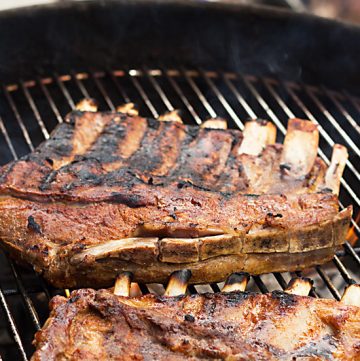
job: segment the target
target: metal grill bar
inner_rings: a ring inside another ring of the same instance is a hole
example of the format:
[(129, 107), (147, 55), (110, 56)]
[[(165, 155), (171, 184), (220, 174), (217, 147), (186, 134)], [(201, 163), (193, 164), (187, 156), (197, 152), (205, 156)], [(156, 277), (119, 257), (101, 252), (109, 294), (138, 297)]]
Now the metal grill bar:
[(38, 315), (36, 310), (30, 298), (29, 297), (25, 288), (16, 269), (12, 260), (9, 260), (10, 266), (17, 284), (18, 289), (19, 289), (24, 303), (28, 311), (31, 316), (32, 321), (34, 324), (36, 331), (40, 329), (41, 327)]
[(91, 76), (95, 83), (99, 91), (103, 97), (105, 99), (106, 103), (111, 111), (115, 111), (115, 107), (113, 103), (110, 99), (103, 86), (99, 77), (94, 76), (94, 73), (91, 73)]
[(322, 88), (324, 93), (331, 99), (338, 109), (343, 115), (344, 117), (355, 130), (359, 135), (360, 133), (360, 127), (356, 122), (355, 120), (350, 114), (342, 105), (337, 99), (336, 95), (334, 94), (329, 90), (324, 87), (325, 88)]
[(37, 82), (39, 85), (44, 95), (54, 114), (59, 124), (63, 122), (63, 119), (53, 99), (44, 82), (40, 79), (38, 79)]
[(144, 70), (143, 70), (150, 82), (156, 91), (159, 95), (162, 100), (168, 111), (174, 111), (174, 108), (168, 97), (166, 95), (157, 81), (155, 77), (153, 77), (151, 73), (146, 69), (148, 68), (144, 68)]
[[(316, 117), (294, 91), (294, 85), (275, 81), (271, 79), (262, 79), (231, 73), (219, 73), (182, 69), (178, 70), (160, 69), (151, 70), (145, 68), (137, 70), (78, 73), (72, 72), (68, 75), (59, 75), (55, 73), (53, 77), (30, 82), (21, 82), (10, 87), (3, 87), (4, 97), (30, 150), (35, 149), (22, 115), (22, 104), (16, 104), (11, 92), (21, 92), (25, 99), (25, 106), (29, 106), (45, 140), (49, 135), (45, 119), (52, 115), (58, 123), (63, 122), (62, 110), (64, 105), (72, 110), (79, 99), (74, 93), (79, 93), (85, 97), (96, 97), (100, 94), (109, 110), (114, 110), (116, 105), (124, 102), (143, 102), (153, 117), (158, 117), (164, 106), (169, 111), (174, 110), (177, 103), (183, 104), (195, 122), (199, 124), (208, 117), (202, 113), (204, 109), (209, 117), (215, 117), (225, 111), (239, 128), (243, 129), (243, 123), (232, 102), (237, 102), (249, 117), (255, 118), (264, 111), (284, 135), (286, 130), (277, 111), (272, 108), (255, 85), (262, 84), (287, 117), (296, 117), (295, 110), (289, 107), (274, 87), (281, 84), (300, 109), (313, 121), (317, 122)], [(24, 308), (28, 311), (34, 328), (38, 329), (41, 323), (36, 309), (29, 296), (43, 292), (49, 300), (51, 293), (42, 279), (36, 276), (38, 287), (28, 286), (24, 283), (16, 265), (10, 260), (10, 269), (15, 279), (17, 288), (0, 289), (0, 302), (21, 358), (26, 360), (25, 349), (16, 326), (16, 321), (11, 313), (5, 296), (21, 296)], [(360, 279), (354, 280), (346, 267), (346, 257), (350, 257), (355, 264), (360, 268), (360, 248), (354, 248), (347, 242), (342, 250), (334, 257), (331, 270), (335, 272), (335, 276), (329, 276), (331, 264), (323, 267), (318, 266), (312, 275), (314, 279), (321, 280), (335, 299), (340, 299), (340, 293), (332, 281), (333, 277), (342, 280), (342, 285), (349, 284)], [(358, 131), (355, 119), (341, 102), (346, 98), (360, 114), (360, 106), (357, 99), (345, 92), (339, 93), (325, 89), (320, 90), (332, 101), (351, 127)], [(268, 292), (268, 289), (285, 288), (287, 284), (283, 275), (275, 272), (273, 279), (279, 286), (272, 285), (268, 276), (254, 276), (250, 286), (255, 285), (262, 292)], [(4, 138), (10, 155), (17, 160), (17, 148), (9, 134), (7, 120), (4, 116), (0, 121), (0, 131)], [(334, 116), (325, 107), (315, 93), (316, 105), (337, 131), (339, 127)], [(358, 195), (345, 178), (341, 182), (356, 205), (360, 205)], [(46, 115), (39, 105), (39, 99), (34, 94), (37, 86), (48, 104), (50, 113)], [(330, 146), (334, 141), (323, 128), (320, 133)], [(242, 82), (250, 95), (245, 94), (236, 86), (236, 82)], [(144, 294), (153, 289), (150, 285), (139, 285)], [(358, 172), (350, 161), (347, 168), (356, 176)], [(210, 285), (212, 292), (220, 292), (219, 285), (215, 283)], [(360, 228), (353, 219), (354, 232), (359, 236)], [(175, 92), (175, 98), (166, 94), (168, 86)], [(329, 160), (320, 148), (319, 155), (329, 164)], [(115, 89), (119, 97), (112, 95), (107, 86)], [(189, 293), (197, 293), (196, 287), (190, 285)], [(59, 95), (65, 102), (55, 100), (55, 93)], [(204, 83), (207, 88), (205, 94), (200, 85)], [(318, 292), (311, 292), (312, 297), (319, 297)], [(223, 109), (212, 103), (215, 99)], [(147, 92), (146, 81), (151, 85)], [(249, 104), (257, 104), (261, 107), (253, 106)], [(136, 94), (130, 98), (128, 94)], [(160, 99), (160, 103), (155, 98)]]
[[(174, 79), (168, 75), (167, 71), (165, 71), (166, 77), (182, 101), (193, 117), (196, 123), (199, 125), (203, 122), (201, 119), (190, 103), (187, 99)], [(217, 115), (212, 110), (209, 112), (210, 116), (215, 117)], [(215, 114), (214, 116), (210, 114)]]
[(9, 328), (10, 328), (15, 342), (19, 351), (21, 359), (26, 361), (27, 359), (26, 353), (23, 345), (17, 328), (13, 317), (8, 306), (7, 302), (2, 290), (0, 288), (0, 303), (6, 316)]
[(13, 112), (17, 122), (22, 132), (27, 144), (29, 147), (30, 151), (33, 151), (34, 149), (32, 142), (27, 129), (26, 128), (21, 117), (17, 108), (11, 96), (7, 90), (4, 86), (3, 89), (5, 97), (9, 104)]
[(201, 75), (212, 90), (216, 95), (219, 100), (238, 127), (242, 130), (244, 129), (244, 125), (232, 108), (223, 95), (219, 90), (214, 83), (207, 75), (203, 70), (200, 70)]
[(47, 139), (49, 138), (49, 134), (41, 117), (39, 112), (31, 95), (28, 89), (28, 88), (25, 87), (23, 81), (21, 81), (20, 84), (20, 86), (32, 110), (35, 117), (42, 132), (45, 139)]
[(135, 87), (138, 91), (145, 103), (151, 112), (154, 118), (158, 118), (159, 116), (158, 112), (155, 109), (147, 95), (141, 85), (137, 78), (135, 77), (136, 73), (136, 72), (130, 70), (128, 73), (131, 80)]
[(347, 143), (354, 152), (359, 156), (360, 156), (360, 150), (356, 144), (353, 141), (330, 113), (324, 106), (322, 102), (321, 102), (313, 89), (307, 86), (305, 86), (306, 91), (311, 97), (315, 103), (321, 111), (323, 113), (333, 126)]
[(65, 86), (57, 73), (54, 73), (55, 80), (60, 89), (68, 103), (71, 109), (74, 110), (75, 108), (75, 104), (73, 100)]

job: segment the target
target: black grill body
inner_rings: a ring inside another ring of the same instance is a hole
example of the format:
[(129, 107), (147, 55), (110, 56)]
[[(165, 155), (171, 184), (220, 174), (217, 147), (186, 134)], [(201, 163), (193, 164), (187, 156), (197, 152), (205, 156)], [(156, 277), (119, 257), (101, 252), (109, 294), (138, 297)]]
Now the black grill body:
[[(360, 230), (357, 224), (360, 206), (360, 105), (359, 90), (360, 30), (353, 26), (267, 8), (244, 7), (225, 2), (221, 4), (192, 1), (138, 1), (91, 2), (45, 6), (0, 13), (0, 151), (2, 164), (25, 155), (47, 138), (52, 130), (82, 97), (91, 97), (99, 100), (100, 110), (114, 110), (117, 105), (130, 101), (138, 103), (141, 115), (155, 118), (167, 111), (181, 109), (185, 123), (199, 124), (210, 117), (220, 116), (227, 119), (230, 127), (241, 129), (247, 118), (264, 118), (273, 121), (278, 129), (278, 142), (283, 140), (288, 118), (297, 117), (309, 119), (318, 124), (321, 134), (319, 155), (326, 163), (330, 160), (333, 143), (341, 143), (348, 147), (350, 156), (344, 174), (340, 196), (341, 208), (353, 203), (354, 215), (348, 240), (329, 264), (306, 270), (302, 274), (313, 278), (315, 289), (310, 296), (340, 299), (345, 285), (360, 281), (360, 250), (355, 243)], [(20, 267), (1, 252), (0, 257), (0, 354), (4, 360), (28, 359), (34, 351), (31, 343), (35, 331), (40, 328), (48, 316), (48, 302), (51, 297), (66, 291), (51, 288), (29, 268)], [(284, 288), (293, 274), (285, 273), (252, 277), (247, 289), (262, 292)], [(219, 284), (191, 286), (188, 292), (219, 291)], [(143, 292), (163, 290), (161, 285), (141, 285)]]

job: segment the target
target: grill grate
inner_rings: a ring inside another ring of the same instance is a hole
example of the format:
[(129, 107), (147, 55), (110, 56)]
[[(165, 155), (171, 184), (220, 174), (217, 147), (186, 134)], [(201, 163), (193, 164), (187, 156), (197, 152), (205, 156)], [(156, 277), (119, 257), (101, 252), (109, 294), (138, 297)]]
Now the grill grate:
[[(279, 80), (201, 70), (173, 69), (150, 69), (145, 68), (112, 71), (72, 72), (66, 75), (54, 74), (50, 77), (28, 81), (21, 80), (16, 83), (3, 86), (0, 95), (0, 151), (2, 164), (26, 154), (48, 137), (51, 130), (59, 123), (63, 122), (63, 115), (75, 108), (75, 104), (83, 97), (92, 97), (99, 100), (101, 110), (114, 110), (117, 104), (132, 101), (137, 103), (143, 116), (157, 117), (166, 111), (181, 109), (186, 123), (199, 124), (207, 118), (219, 116), (228, 119), (230, 127), (243, 128), (243, 119), (260, 117), (272, 120), (279, 130), (278, 141), (283, 141), (287, 119), (296, 116), (309, 119), (318, 124), (321, 136), (319, 155), (328, 165), (333, 144), (338, 142), (348, 146), (349, 158), (342, 182), (342, 189), (340, 194), (341, 206), (353, 203), (355, 216), (360, 214), (360, 160), (360, 126), (357, 121), (360, 115), (360, 98), (343, 91), (334, 91), (324, 88), (285, 82)], [(31, 344), (34, 332), (40, 328), (48, 315), (48, 300), (56, 294), (64, 294), (64, 290), (57, 290), (48, 286), (33, 272), (18, 266), (4, 254), (0, 254), (2, 269), (0, 276), (0, 353), (4, 359), (27, 359), (33, 351)], [(353, 282), (360, 282), (360, 248), (354, 248), (348, 241), (329, 264), (295, 274), (311, 277), (317, 289), (310, 294), (314, 297), (331, 297), (339, 300), (345, 286)], [(286, 272), (252, 277), (247, 289), (264, 292), (284, 288), (292, 275)], [(352, 227), (349, 236), (353, 243), (360, 235), (359, 216), (352, 219)], [(219, 284), (204, 286), (189, 286), (189, 292), (220, 291)], [(143, 293), (163, 290), (162, 285), (140, 285)]]

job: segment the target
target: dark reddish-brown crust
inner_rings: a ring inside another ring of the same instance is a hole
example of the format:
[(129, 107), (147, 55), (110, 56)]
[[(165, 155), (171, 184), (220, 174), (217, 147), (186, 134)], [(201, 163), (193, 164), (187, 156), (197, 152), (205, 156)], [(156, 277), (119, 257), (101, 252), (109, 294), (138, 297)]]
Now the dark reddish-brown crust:
[(51, 314), (41, 331), (36, 334), (34, 343), (37, 349), (31, 361), (74, 360), (189, 360), (214, 359), (271, 361), (280, 360), (330, 360), (353, 361), (360, 360), (360, 308), (355, 306), (346, 306), (336, 301), (297, 296), (276, 292), (264, 295), (239, 292), (172, 297), (161, 297), (149, 295), (131, 299), (117, 296), (106, 290), (96, 291), (89, 289), (72, 292), (70, 299), (58, 296), (51, 301)]
[[(160, 122), (137, 117), (132, 118), (118, 113), (89, 113), (73, 112), (67, 117), (67, 121), (56, 129), (50, 139), (29, 155), (2, 168), (0, 179), (0, 237), (2, 244), (14, 257), (30, 263), (54, 285), (64, 287), (78, 287), (92, 285), (94, 275), (99, 278), (96, 286), (106, 286), (112, 282), (117, 272), (128, 267), (135, 271), (135, 276), (144, 281), (164, 280), (170, 268), (185, 266), (193, 269), (202, 268), (194, 278), (195, 282), (219, 280), (237, 267), (253, 273), (284, 270), (283, 262), (290, 271), (326, 261), (339, 244), (343, 243), (351, 216), (351, 207), (339, 213), (337, 196), (324, 189), (325, 164), (318, 158), (310, 173), (300, 179), (282, 174), (280, 167), (282, 146), (278, 144), (268, 146), (258, 157), (237, 153), (243, 135), (237, 130), (202, 129), (173, 122)], [(92, 253), (114, 241), (136, 237), (155, 237), (160, 239), (150, 241), (134, 240), (133, 245), (126, 240), (113, 251), (104, 253), (103, 257), (93, 258)], [(287, 253), (303, 253), (303, 263), (299, 265), (299, 255), (290, 258), (290, 262), (284, 262)], [(258, 259), (259, 255), (264, 259), (274, 259), (256, 267), (254, 262), (242, 261)], [(327, 256), (322, 258), (315, 255), (321, 249)], [(219, 271), (208, 273), (208, 266)], [(145, 266), (155, 271), (147, 274)], [(214, 267), (222, 258), (222, 266)]]

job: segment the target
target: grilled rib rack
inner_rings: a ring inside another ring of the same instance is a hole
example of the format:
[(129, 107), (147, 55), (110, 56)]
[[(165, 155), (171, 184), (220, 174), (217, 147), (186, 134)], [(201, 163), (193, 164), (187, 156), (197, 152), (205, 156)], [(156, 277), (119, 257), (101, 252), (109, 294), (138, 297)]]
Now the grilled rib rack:
[[(72, 72), (68, 74), (52, 74), (48, 77), (17, 82), (3, 86), (0, 95), (0, 143), (1, 165), (33, 150), (39, 143), (48, 138), (51, 131), (75, 105), (83, 97), (92, 97), (99, 101), (99, 110), (115, 110), (117, 105), (131, 101), (138, 105), (141, 115), (156, 118), (164, 112), (181, 109), (184, 122), (192, 124), (198, 124), (210, 117), (223, 117), (228, 120), (229, 127), (242, 129), (244, 120), (251, 118), (264, 118), (273, 121), (278, 129), (278, 141), (282, 142), (288, 118), (297, 117), (309, 119), (319, 124), (320, 138), (319, 156), (328, 164), (334, 142), (344, 144), (349, 148), (349, 159), (344, 173), (340, 195), (341, 205), (354, 204), (354, 214), (347, 242), (330, 263), (302, 272), (313, 279), (316, 289), (310, 294), (314, 297), (332, 297), (339, 300), (345, 285), (360, 281), (360, 247), (353, 246), (360, 234), (359, 220), (360, 210), (360, 125), (358, 121), (360, 114), (360, 98), (346, 92), (333, 91), (328, 89), (265, 78), (197, 69), (153, 69), (141, 68), (100, 71)], [(57, 290), (48, 286), (33, 271), (16, 265), (5, 254), (1, 254), (0, 291), (0, 355), (5, 359), (28, 359), (33, 351), (31, 344), (34, 332), (41, 327), (48, 315), (48, 301), (55, 294), (64, 294), (65, 290)], [(291, 275), (287, 273), (252, 277), (248, 290), (265, 292), (286, 287)], [(220, 291), (217, 284), (202, 286), (189, 286), (189, 292)], [(162, 285), (141, 285), (142, 292), (162, 292)]]

